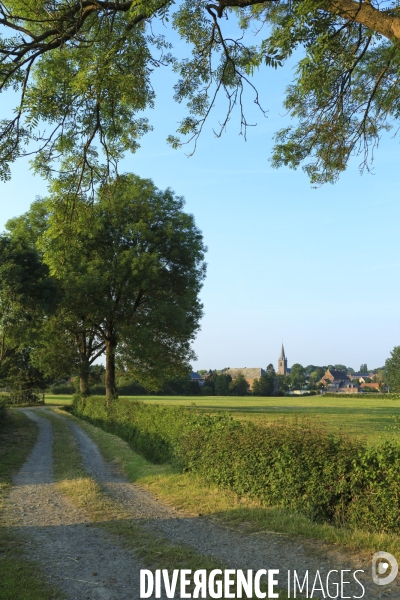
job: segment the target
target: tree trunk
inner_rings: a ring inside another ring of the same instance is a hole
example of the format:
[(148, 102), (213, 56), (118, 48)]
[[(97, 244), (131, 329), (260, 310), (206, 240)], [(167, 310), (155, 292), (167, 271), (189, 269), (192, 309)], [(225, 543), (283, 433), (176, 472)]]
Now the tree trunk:
[(81, 359), (79, 372), (80, 380), (80, 392), (83, 397), (90, 396), (89, 375), (89, 361), (86, 356), (81, 355)]
[(115, 371), (115, 357), (116, 343), (115, 339), (111, 339), (106, 341), (106, 372), (105, 379), (106, 391), (107, 405), (114, 399), (118, 397), (116, 386)]

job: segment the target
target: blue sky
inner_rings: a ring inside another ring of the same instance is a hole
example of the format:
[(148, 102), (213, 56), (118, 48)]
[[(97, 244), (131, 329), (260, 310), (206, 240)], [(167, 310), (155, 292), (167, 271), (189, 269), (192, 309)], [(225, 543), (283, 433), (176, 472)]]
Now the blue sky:
[[(356, 158), (337, 184), (313, 189), (303, 171), (273, 170), (269, 164), (273, 132), (289, 123), (282, 104), (284, 90), (294, 74), (290, 65), (277, 71), (264, 69), (256, 77), (262, 101), (269, 111), (267, 120), (253, 106), (251, 95), (248, 96), (249, 120), (258, 124), (249, 130), (247, 143), (240, 135), (238, 115), (232, 117), (225, 135), (217, 140), (212, 131), (223, 115), (222, 109), (214, 113), (206, 126), (195, 155), (188, 159), (184, 150), (172, 151), (164, 141), (173, 132), (185, 108), (173, 104), (173, 77), (169, 71), (156, 72), (154, 81), (157, 97), (155, 110), (149, 114), (155, 129), (143, 139), (139, 152), (125, 159), (120, 171), (132, 171), (143, 177), (151, 177), (159, 188), (169, 187), (187, 199), (186, 210), (194, 214), (208, 247), (208, 275), (202, 292), (205, 314), (194, 348), (198, 356), (194, 368), (253, 367), (276, 363), (283, 340), (290, 364), (342, 364), (358, 369), (361, 363), (367, 363), (370, 368), (382, 366), (394, 346), (400, 344), (400, 266), (398, 181), (399, 141), (389, 135), (381, 142), (374, 164), (374, 175), (360, 175)], [(27, 160), (14, 166), (12, 181), (0, 184), (0, 225), (2, 229), (7, 219), (26, 211), (37, 195), (45, 194), (45, 184), (30, 173)], [(5, 97), (0, 106), (5, 107)]]

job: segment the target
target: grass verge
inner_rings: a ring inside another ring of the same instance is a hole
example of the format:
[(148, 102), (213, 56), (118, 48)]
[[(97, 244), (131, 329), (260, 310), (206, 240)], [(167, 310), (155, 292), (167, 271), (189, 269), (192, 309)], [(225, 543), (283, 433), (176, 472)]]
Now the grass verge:
[(314, 523), (304, 516), (288, 509), (261, 506), (260, 503), (239, 497), (233, 492), (215, 487), (206, 487), (200, 479), (192, 474), (176, 472), (170, 465), (154, 465), (132, 450), (126, 442), (86, 422), (69, 415), (73, 419), (86, 431), (97, 444), (106, 460), (116, 462), (130, 480), (142, 486), (167, 503), (196, 515), (203, 514), (234, 527), (252, 533), (264, 531), (282, 533), (292, 536), (298, 536), (342, 547), (354, 551), (371, 554), (383, 548), (396, 556), (400, 555), (400, 536), (396, 535), (374, 533), (353, 529), (335, 527), (331, 525)]
[[(171, 544), (166, 538), (153, 535), (148, 531), (135, 524), (132, 518), (122, 506), (107, 495), (100, 485), (87, 475), (83, 468), (79, 449), (74, 436), (66, 423), (49, 415), (44, 415), (51, 420), (54, 432), (53, 452), (54, 466), (54, 473), (58, 482), (57, 486), (60, 492), (64, 494), (77, 506), (84, 509), (88, 514), (94, 523), (115, 535), (123, 542), (126, 547), (134, 550), (137, 556), (141, 558), (147, 567), (154, 569), (160, 568), (169, 570), (172, 574), (173, 569), (189, 569), (193, 571), (204, 569), (208, 571), (225, 568), (221, 562), (213, 558), (198, 553), (190, 547), (178, 544)], [(114, 444), (118, 444), (126, 460), (133, 455), (139, 461), (134, 463), (145, 477), (152, 469), (159, 470), (166, 468), (152, 465), (134, 453), (122, 440), (108, 434), (103, 435), (111, 438), (108, 448), (111, 453)], [(286, 593), (282, 590), (279, 597), (283, 600), (287, 599)], [(130, 464), (130, 471), (133, 475), (135, 467)], [(262, 590), (266, 591), (266, 586), (261, 586)], [(89, 426), (91, 434), (93, 426)]]
[(18, 471), (22, 466), (33, 447), (37, 437), (37, 426), (19, 411), (9, 411), (5, 422), (0, 432), (0, 574), (0, 599), (5, 600), (58, 600), (64, 597), (57, 591), (49, 586), (35, 564), (28, 561), (23, 557), (23, 542), (11, 527), (7, 526), (4, 515), (4, 505), (7, 495), (12, 487), (12, 475)]

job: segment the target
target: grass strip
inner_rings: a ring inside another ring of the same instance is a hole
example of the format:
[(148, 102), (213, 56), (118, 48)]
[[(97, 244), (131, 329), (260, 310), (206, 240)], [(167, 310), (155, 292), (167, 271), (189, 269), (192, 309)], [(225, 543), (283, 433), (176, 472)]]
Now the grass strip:
[(6, 498), (12, 487), (12, 477), (23, 465), (34, 445), (38, 433), (36, 425), (22, 413), (18, 411), (8, 411), (5, 423), (0, 432), (0, 573), (0, 599), (5, 600), (60, 600), (64, 597), (55, 589), (47, 584), (37, 565), (25, 559), (23, 555), (23, 542), (12, 527), (7, 523), (4, 512)]
[[(74, 504), (87, 512), (94, 523), (119, 538), (127, 548), (133, 549), (138, 557), (142, 559), (147, 567), (153, 569), (167, 569), (171, 574), (174, 569), (189, 569), (193, 571), (204, 569), (208, 571), (226, 568), (221, 562), (211, 557), (200, 554), (190, 547), (179, 544), (172, 544), (164, 537), (154, 535), (146, 529), (135, 524), (130, 514), (117, 502), (109, 497), (100, 485), (87, 475), (83, 468), (79, 448), (74, 436), (66, 423), (49, 415), (44, 415), (51, 421), (54, 432), (53, 453), (55, 478), (58, 482), (57, 487), (61, 493), (66, 495)], [(145, 474), (154, 466), (156, 470), (166, 468), (143, 463), (142, 458), (134, 453), (138, 459)], [(279, 596), (283, 600), (287, 599), (287, 592), (281, 591)], [(132, 449), (123, 447), (122, 451), (131, 454)], [(111, 436), (118, 443), (126, 444), (114, 436)], [(261, 585), (261, 590), (266, 591), (266, 586)], [(112, 444), (108, 450), (112, 451)]]
[(373, 553), (382, 548), (396, 556), (400, 554), (400, 536), (394, 534), (376, 533), (325, 524), (315, 523), (303, 515), (287, 509), (278, 507), (266, 507), (255, 501), (240, 497), (228, 490), (222, 490), (214, 486), (206, 487), (200, 478), (188, 473), (178, 473), (170, 464), (154, 465), (132, 450), (125, 441), (67, 413), (59, 411), (79, 424), (97, 444), (106, 460), (115, 462), (130, 480), (142, 486), (167, 503), (196, 515), (206, 515), (226, 524), (250, 533), (265, 531), (279, 533), (311, 539), (363, 553)]

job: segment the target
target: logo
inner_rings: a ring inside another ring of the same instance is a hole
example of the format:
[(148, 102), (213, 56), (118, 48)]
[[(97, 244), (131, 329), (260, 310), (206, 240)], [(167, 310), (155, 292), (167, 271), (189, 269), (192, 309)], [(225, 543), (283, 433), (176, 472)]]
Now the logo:
[(372, 559), (372, 578), (374, 583), (381, 586), (389, 584), (393, 582), (396, 577), (398, 573), (398, 564), (395, 558), (391, 554), (386, 552), (382, 551), (375, 553)]

